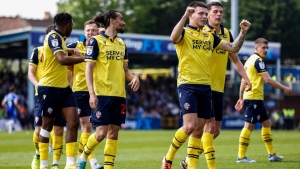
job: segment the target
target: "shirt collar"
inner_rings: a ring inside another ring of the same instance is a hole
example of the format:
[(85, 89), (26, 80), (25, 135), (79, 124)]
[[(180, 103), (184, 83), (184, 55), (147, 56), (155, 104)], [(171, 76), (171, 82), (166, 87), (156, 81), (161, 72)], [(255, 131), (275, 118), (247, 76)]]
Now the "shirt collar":
[[(220, 25), (221, 35), (224, 35), (225, 34), (224, 27), (223, 25)], [(208, 21), (206, 24), (210, 29), (214, 30), (215, 34), (216, 33), (214, 27), (212, 27), (209, 23)]]
[[(112, 39), (106, 34), (104, 33), (106, 32), (101, 32), (101, 35), (105, 37), (105, 38), (109, 38), (113, 43), (113, 39)], [(114, 39), (118, 37), (116, 35)]]
[(66, 36), (56, 29), (54, 27), (54, 31), (55, 31), (65, 39), (63, 40), (66, 40)]
[(186, 27), (194, 30), (199, 32), (201, 29), (202, 28), (198, 28), (188, 24), (186, 24)]

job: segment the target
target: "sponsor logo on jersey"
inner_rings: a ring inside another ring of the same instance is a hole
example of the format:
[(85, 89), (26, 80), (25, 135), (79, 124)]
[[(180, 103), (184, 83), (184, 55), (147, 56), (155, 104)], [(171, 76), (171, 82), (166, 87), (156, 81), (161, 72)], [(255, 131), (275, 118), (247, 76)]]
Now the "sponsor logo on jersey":
[(259, 66), (261, 69), (265, 69), (265, 66), (264, 62), (261, 62), (260, 61)]
[(87, 55), (88, 55), (92, 54), (93, 48), (93, 46), (87, 46), (87, 53), (86, 51)]
[(58, 39), (54, 39), (50, 41), (52, 42), (51, 43), (53, 47), (57, 47), (58, 45)]

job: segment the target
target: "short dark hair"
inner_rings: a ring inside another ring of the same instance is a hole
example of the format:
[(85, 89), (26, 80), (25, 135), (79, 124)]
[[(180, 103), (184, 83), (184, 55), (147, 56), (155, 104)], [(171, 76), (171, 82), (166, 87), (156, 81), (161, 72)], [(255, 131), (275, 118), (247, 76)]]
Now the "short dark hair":
[(89, 20), (85, 22), (84, 25), (84, 29), (86, 25), (91, 24), (96, 24), (98, 28), (100, 27), (100, 23), (93, 20)]
[(194, 1), (192, 2), (187, 6), (195, 8), (197, 7), (200, 7), (207, 8), (207, 6), (204, 2), (198, 1)]
[(117, 14), (115, 14), (119, 11), (113, 10), (108, 10), (110, 11), (106, 11), (103, 15), (101, 14), (95, 16), (93, 20), (99, 23), (102, 23), (106, 29), (110, 24), (110, 18), (116, 19), (117, 18)]
[(212, 6), (222, 7), (223, 8), (222, 4), (219, 2), (215, 1), (211, 1), (211, 2), (207, 4), (207, 10), (210, 11)]
[(47, 35), (50, 31), (51, 33), (51, 29), (52, 30), (56, 27), (54, 26), (56, 25), (52, 24), (48, 26), (45, 31), (46, 31), (46, 33)]
[(255, 40), (255, 45), (264, 44), (268, 44), (268, 41), (266, 39), (262, 38), (259, 38)]
[(68, 13), (58, 13), (54, 18), (54, 24), (57, 25), (64, 25), (68, 23), (72, 22), (72, 16)]

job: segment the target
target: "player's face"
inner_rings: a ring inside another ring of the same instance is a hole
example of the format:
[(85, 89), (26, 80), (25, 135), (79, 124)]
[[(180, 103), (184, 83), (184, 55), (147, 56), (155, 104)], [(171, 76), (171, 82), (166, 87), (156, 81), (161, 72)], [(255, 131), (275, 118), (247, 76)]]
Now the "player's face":
[(124, 20), (123, 21), (123, 17), (118, 11), (116, 14), (117, 16), (114, 23), (115, 28), (118, 33), (124, 33), (124, 28), (126, 24)]
[(219, 6), (211, 6), (211, 9), (208, 14), (208, 20), (211, 26), (212, 25), (220, 25), (222, 21), (223, 12), (223, 8)]
[(96, 24), (94, 22), (93, 24), (89, 24), (85, 25), (84, 34), (86, 38), (86, 40), (88, 40), (93, 36), (95, 36), (99, 34), (98, 28)]
[(73, 21), (72, 21), (68, 23), (67, 23), (66, 27), (66, 31), (65, 36), (68, 37), (70, 36), (72, 31), (73, 25)]
[(255, 45), (255, 51), (263, 58), (265, 58), (267, 54), (268, 50), (268, 44), (262, 43), (263, 44), (259, 44)]
[(207, 21), (207, 17), (208, 13), (206, 8), (202, 7), (197, 7), (196, 6), (195, 11), (190, 17), (190, 24), (193, 26), (200, 28), (204, 27)]

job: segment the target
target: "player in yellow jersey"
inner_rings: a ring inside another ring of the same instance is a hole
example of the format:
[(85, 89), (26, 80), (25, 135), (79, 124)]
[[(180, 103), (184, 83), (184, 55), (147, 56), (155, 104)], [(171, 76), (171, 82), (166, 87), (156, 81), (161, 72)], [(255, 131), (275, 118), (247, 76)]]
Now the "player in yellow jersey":
[(73, 23), (71, 14), (65, 13), (58, 13), (54, 18), (55, 29), (46, 35), (43, 47), (44, 49), (44, 54), (43, 64), (44, 72), (38, 84), (38, 97), (41, 101), (42, 121), (42, 126), (39, 139), (40, 161), (40, 169), (48, 168), (48, 148), (50, 131), (52, 130), (54, 121), (58, 113), (61, 113), (67, 123), (66, 142), (66, 165), (65, 169), (75, 169), (76, 167), (75, 160), (77, 144), (77, 135), (79, 123), (78, 124), (77, 105), (73, 93), (68, 82), (68, 74), (67, 65), (73, 65), (84, 61), (84, 57), (67, 57), (68, 51), (66, 45), (65, 39), (71, 35)]
[[(43, 46), (41, 46), (33, 49), (31, 57), (29, 61), (28, 72), (28, 77), (35, 87), (36, 91), (38, 86), (38, 83), (43, 73)], [(60, 159), (63, 146), (62, 144), (63, 140), (63, 136), (64, 126), (66, 125), (66, 121), (64, 120), (60, 114), (59, 113), (54, 122), (54, 130), (55, 134), (52, 139), (53, 141), (54, 139), (52, 147), (53, 146), (54, 147), (53, 158), (52, 169), (56, 169), (59, 168), (59, 161)], [(39, 169), (40, 165), (39, 141), (39, 135), (41, 128), (42, 122), (41, 111), (39, 111), (41, 106), (40, 102), (38, 99), (37, 95), (37, 91), (36, 92), (35, 102), (34, 121), (34, 127), (35, 129), (33, 135), (33, 139), (34, 145), (36, 149), (36, 155), (35, 155), (33, 160), (31, 166), (32, 169)], [(46, 35), (53, 29), (56, 27), (53, 25), (49, 25), (46, 29)]]
[(245, 105), (246, 112), (245, 113), (245, 120), (244, 127), (241, 132), (239, 139), (239, 146), (238, 157), (236, 162), (241, 163), (251, 163), (256, 161), (250, 159), (245, 155), (250, 142), (251, 133), (254, 128), (256, 123), (260, 122), (262, 126), (261, 135), (268, 153), (268, 160), (272, 162), (275, 161), (279, 161), (283, 160), (283, 157), (276, 154), (273, 145), (273, 138), (271, 132), (271, 122), (268, 115), (264, 105), (264, 82), (271, 86), (283, 90), (288, 96), (292, 96), (292, 89), (283, 85), (272, 79), (266, 69), (266, 66), (262, 59), (266, 58), (268, 47), (268, 41), (263, 38), (259, 38), (255, 40), (255, 53), (248, 58), (244, 65), (244, 67), (252, 85), (252, 90), (248, 92), (244, 92), (246, 85), (242, 79), (240, 90), (240, 96), (235, 106), (236, 110), (239, 111), (243, 108), (243, 105)]
[[(239, 73), (249, 87), (247, 90), (251, 90), (251, 83), (250, 83), (243, 66), (236, 53), (229, 53), (227, 50), (217, 49), (212, 52), (210, 63), (211, 88), (212, 92), (213, 110), (213, 116), (207, 121), (207, 125), (215, 126), (214, 135), (214, 139), (220, 134), (220, 130), (222, 122), (223, 106), (223, 97), (225, 82), (227, 62), (229, 57), (238, 73)], [(208, 20), (204, 29), (207, 32), (212, 32), (222, 39), (227, 40), (225, 41), (234, 42), (230, 31), (225, 28), (221, 25), (223, 13), (223, 7), (221, 3), (216, 1), (213, 1), (207, 4), (208, 14)], [(189, 156), (187, 156), (184, 160), (182, 160), (180, 164), (183, 169), (187, 169), (188, 167), (187, 158), (188, 160)], [(203, 146), (201, 143), (199, 150), (199, 155), (203, 152)], [(197, 135), (203, 135), (203, 130), (197, 130)], [(191, 158), (195, 158), (195, 163), (200, 156), (190, 156)], [(188, 144), (188, 149), (193, 149), (192, 145)], [(196, 134), (195, 132), (192, 134)]]
[[(208, 120), (212, 117), (212, 100), (210, 84), (210, 60), (213, 49), (221, 49), (235, 53), (239, 51), (244, 41), (246, 33), (250, 27), (250, 23), (246, 20), (243, 20), (240, 24), (241, 30), (239, 35), (235, 41), (231, 43), (221, 39), (216, 35), (211, 32), (206, 32), (202, 30), (205, 25), (207, 20), (207, 7), (205, 3), (199, 1), (195, 1), (190, 3), (182, 17), (173, 30), (170, 38), (175, 45), (177, 55), (179, 60), (178, 69), (177, 87), (178, 91), (181, 114), (183, 117), (183, 126), (176, 131), (175, 136), (169, 149), (166, 155), (162, 160), (162, 164), (161, 169), (172, 169), (172, 162), (177, 151), (191, 134), (189, 144), (193, 146), (193, 149), (188, 149), (189, 157), (193, 156), (195, 157), (199, 156), (198, 152), (201, 142), (201, 135), (197, 135), (199, 130), (204, 130), (202, 138), (203, 146), (207, 163), (209, 168), (216, 168), (215, 159), (215, 152), (213, 144), (214, 129), (214, 125), (205, 125)], [(194, 158), (188, 158), (189, 168), (196, 168), (197, 162)], [(189, 17), (189, 23), (184, 27), (185, 22)], [(195, 130), (195, 135), (192, 134)]]
[[(80, 121), (81, 129), (81, 133), (79, 141), (78, 158), (83, 151), (84, 146), (86, 143), (93, 130), (92, 125), (90, 122), (90, 118), (92, 109), (89, 105), (89, 94), (85, 76), (86, 63), (84, 62), (72, 66), (73, 77), (73, 81), (72, 90), (76, 99), (78, 107), (78, 114)], [(86, 56), (86, 47), (87, 43), (92, 36), (99, 35), (100, 23), (90, 20), (84, 23), (84, 34), (86, 39), (82, 42), (78, 41), (79, 42), (72, 43), (67, 45), (68, 48), (76, 48), (80, 52), (82, 56)], [(92, 169), (103, 169), (103, 166), (99, 165), (94, 153), (93, 151), (89, 156), (90, 165)]]
[(104, 169), (113, 169), (118, 147), (118, 135), (120, 128), (120, 124), (125, 123), (126, 113), (126, 98), (125, 81), (130, 81), (128, 85), (130, 85), (133, 91), (137, 91), (139, 87), (139, 78), (131, 73), (128, 67), (128, 59), (126, 46), (122, 39), (116, 36), (119, 33), (124, 33), (124, 29), (125, 23), (121, 14), (117, 11), (113, 10), (109, 10), (102, 15), (98, 15), (93, 19), (97, 22), (104, 24), (105, 28), (105, 32), (102, 32), (100, 35), (90, 38), (88, 42), (86, 54), (86, 79), (90, 96), (90, 107), (95, 110), (92, 113), (90, 120), (96, 128), (96, 132), (91, 135), (84, 147), (84, 151), (78, 159), (78, 169), (84, 169), (86, 165), (86, 161), (89, 155), (104, 138), (107, 137), (104, 149)]

